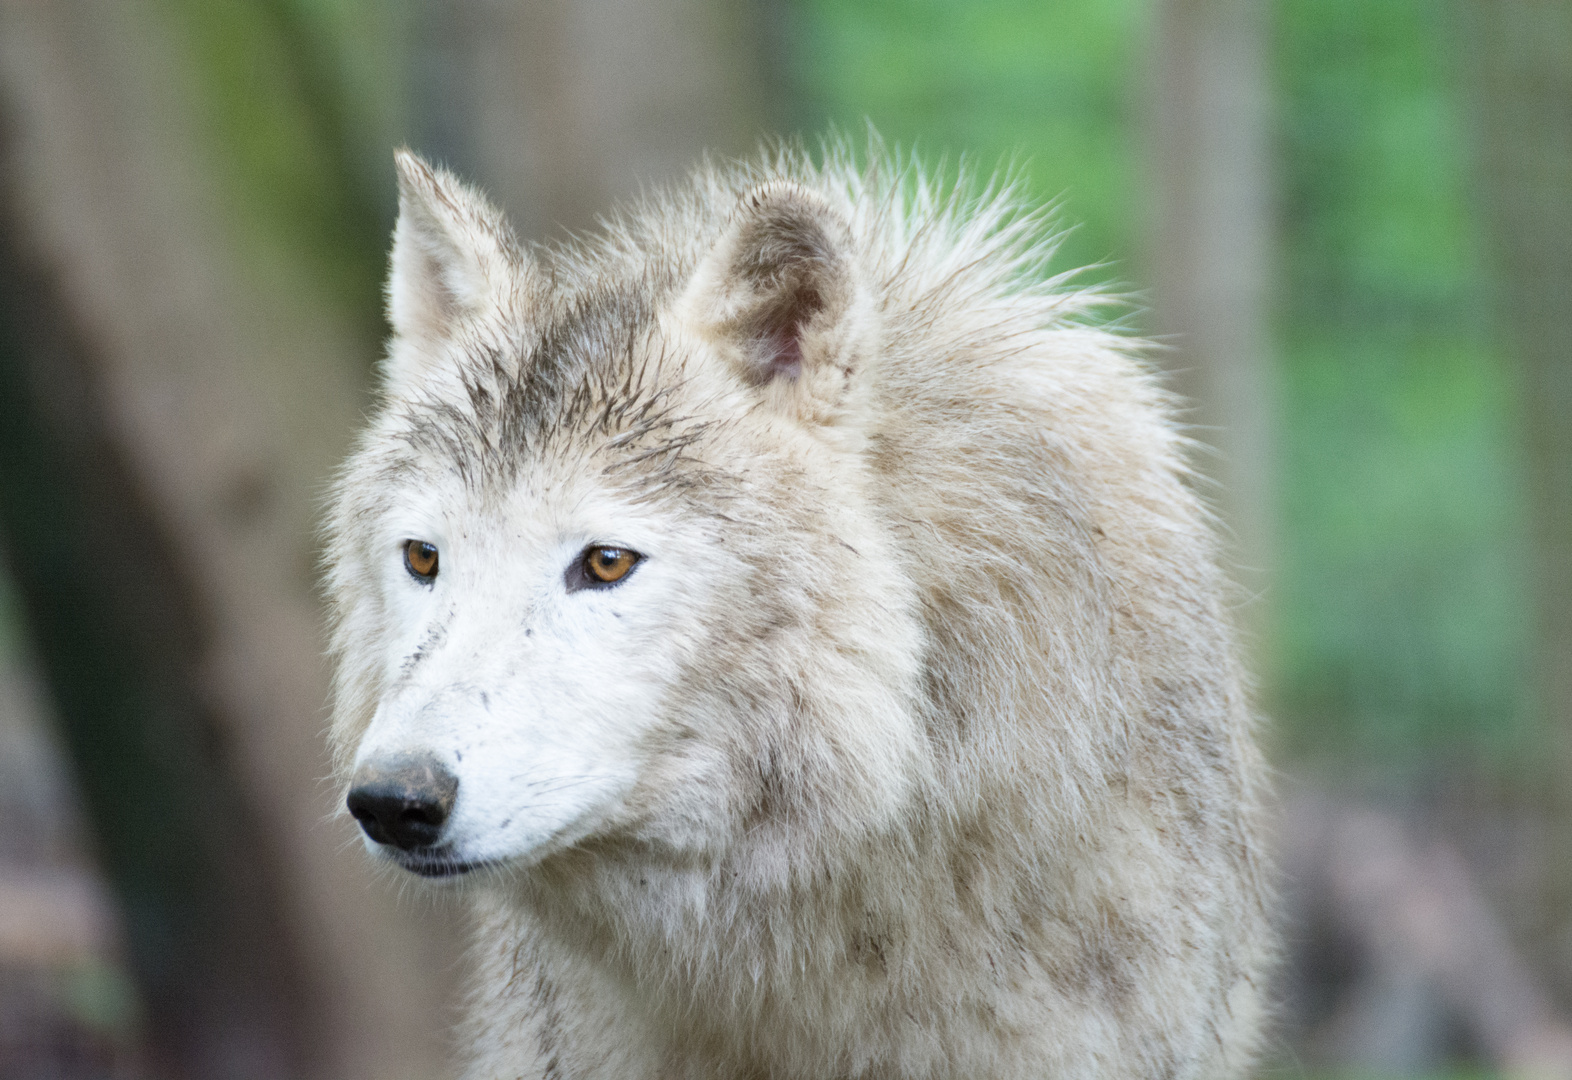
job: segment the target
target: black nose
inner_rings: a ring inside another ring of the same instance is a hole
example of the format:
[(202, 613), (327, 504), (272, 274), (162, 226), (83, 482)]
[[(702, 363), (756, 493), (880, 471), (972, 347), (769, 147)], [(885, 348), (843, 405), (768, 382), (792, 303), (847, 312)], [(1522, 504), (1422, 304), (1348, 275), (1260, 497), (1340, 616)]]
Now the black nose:
[(391, 845), (407, 851), (434, 845), (452, 811), (458, 791), (458, 780), (433, 758), (405, 756), (380, 762), (374, 760), (363, 765), (356, 771), (347, 800), (347, 807), (369, 837), (379, 844)]

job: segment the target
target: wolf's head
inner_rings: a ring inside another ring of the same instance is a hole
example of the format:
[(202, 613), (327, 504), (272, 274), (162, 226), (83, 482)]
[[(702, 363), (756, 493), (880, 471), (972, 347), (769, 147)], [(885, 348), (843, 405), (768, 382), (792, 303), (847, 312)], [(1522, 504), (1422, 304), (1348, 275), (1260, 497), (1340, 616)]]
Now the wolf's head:
[(922, 636), (910, 585), (882, 521), (864, 447), (879, 435), (869, 402), (881, 349), (879, 302), (860, 253), (850, 202), (803, 182), (702, 175), (685, 195), (647, 205), (592, 242), (526, 253), (495, 209), (451, 177), (404, 153), (387, 304), (393, 330), (379, 408), (339, 481), (330, 525), (329, 579), (338, 670), (334, 733), (340, 776), (372, 850), (423, 876), (450, 876), (485, 866), (527, 868), (567, 848), (708, 860), (769, 832), (795, 849), (828, 831), (877, 829), (904, 803), (927, 758), (917, 709)]

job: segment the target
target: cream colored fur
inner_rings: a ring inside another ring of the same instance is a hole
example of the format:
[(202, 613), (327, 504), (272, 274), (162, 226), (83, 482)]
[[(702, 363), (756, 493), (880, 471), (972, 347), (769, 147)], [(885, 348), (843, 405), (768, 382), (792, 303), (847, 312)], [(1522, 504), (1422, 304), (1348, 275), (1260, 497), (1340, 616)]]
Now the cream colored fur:
[[(456, 882), (474, 912), (476, 973), (463, 1036), (469, 1078), (1231, 1078), (1247, 1072), (1261, 1033), (1263, 973), (1272, 953), (1261, 823), (1266, 782), (1229, 621), (1213, 526), (1193, 491), (1168, 402), (1131, 341), (1088, 321), (1098, 296), (1044, 278), (1041, 222), (1004, 194), (953, 194), (876, 150), (869, 166), (782, 153), (754, 165), (699, 169), (688, 184), (624, 210), (598, 235), (527, 253), (481, 196), (405, 154), (390, 291), (392, 340), (382, 401), (339, 483), (329, 529), (337, 695), (333, 736), (343, 776), (373, 754), (435, 753), (461, 785), (444, 857), (486, 864)], [(561, 569), (584, 544), (615, 542), (646, 558), (614, 591), (564, 592)], [(411, 581), (397, 552), (412, 537), (438, 544), (443, 567), (430, 587)]]

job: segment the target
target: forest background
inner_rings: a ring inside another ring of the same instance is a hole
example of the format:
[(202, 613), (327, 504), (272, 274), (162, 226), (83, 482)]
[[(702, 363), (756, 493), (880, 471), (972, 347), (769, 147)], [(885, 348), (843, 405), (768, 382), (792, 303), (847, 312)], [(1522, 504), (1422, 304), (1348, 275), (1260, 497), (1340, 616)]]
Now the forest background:
[(8, 573), (0, 590), (0, 810), (0, 1076), (387, 1077), (441, 1075), (456, 977), (454, 916), (366, 874), (328, 813), (314, 523), (323, 484), (365, 408), (381, 337), (380, 286), (394, 203), (390, 148), (407, 142), (495, 192), (527, 240), (587, 228), (612, 200), (678, 175), (703, 149), (745, 154), (770, 133), (865, 137), (865, 124), (946, 172), (1007, 170), (1067, 228), (1055, 261), (1127, 299), (1110, 317), (1162, 343), (1156, 358), (1184, 394), (1232, 543), (1272, 752), (1285, 776), (1290, 962), (1272, 1068), (1291, 1074), (1439, 1075), (1456, 1069), (1572, 1071), (1572, 730), (1572, 4), (1557, 0), (595, 0), (0, 0), (0, 376), (11, 391), (0, 433), (0, 514)]

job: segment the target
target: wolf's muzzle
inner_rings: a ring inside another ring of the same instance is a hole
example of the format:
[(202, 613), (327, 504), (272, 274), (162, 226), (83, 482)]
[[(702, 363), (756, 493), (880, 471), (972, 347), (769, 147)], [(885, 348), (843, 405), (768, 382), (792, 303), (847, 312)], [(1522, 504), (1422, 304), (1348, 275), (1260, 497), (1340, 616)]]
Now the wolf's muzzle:
[(370, 761), (357, 768), (347, 800), (347, 807), (369, 837), (377, 843), (412, 851), (435, 845), (456, 801), (459, 782), (436, 758), (422, 755)]

